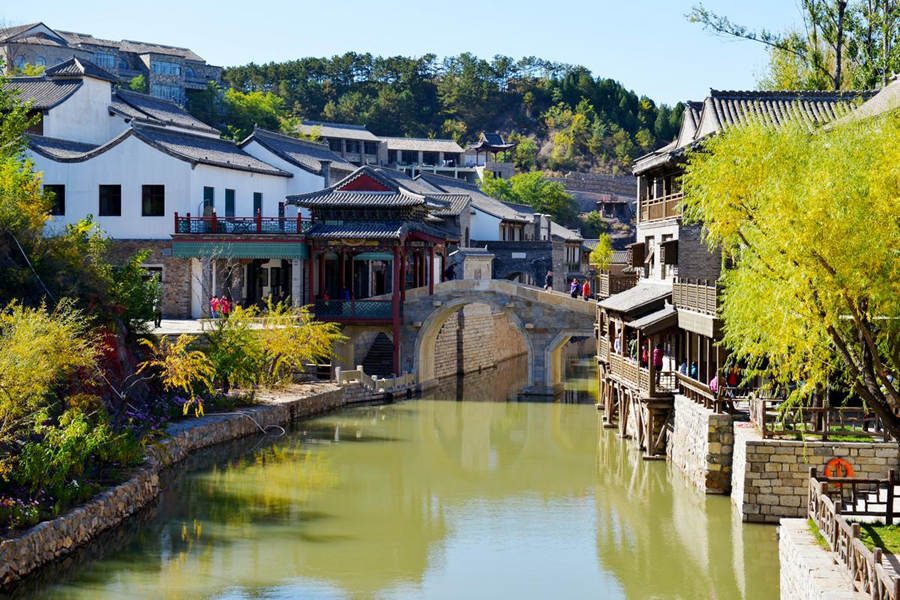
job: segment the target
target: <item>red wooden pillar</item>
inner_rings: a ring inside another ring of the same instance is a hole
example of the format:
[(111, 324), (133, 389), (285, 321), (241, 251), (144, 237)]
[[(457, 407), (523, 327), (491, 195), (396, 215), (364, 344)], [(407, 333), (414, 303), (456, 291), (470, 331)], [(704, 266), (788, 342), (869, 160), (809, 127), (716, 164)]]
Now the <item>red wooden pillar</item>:
[(350, 255), (350, 290), (351, 300), (355, 300), (355, 255), (351, 250)]
[(399, 283), (400, 289), (400, 297), (401, 301), (405, 302), (405, 298), (407, 273), (407, 255), (406, 250), (404, 247), (400, 252), (400, 279)]
[(429, 249), (429, 259), (427, 272), (429, 292), (429, 295), (433, 295), (434, 291), (434, 276), (433, 272), (434, 266), (434, 248), (432, 245)]
[(325, 283), (325, 253), (320, 251), (319, 256), (319, 294), (323, 296), (326, 292)]
[(174, 214), (174, 228), (173, 233), (179, 233), (178, 228), (178, 222), (179, 218), (177, 210)]
[(400, 310), (401, 294), (400, 280), (401, 274), (401, 256), (399, 248), (396, 245), (393, 250), (394, 254), (392, 264), (393, 277), (392, 294), (392, 311), (393, 333), (393, 367), (395, 375), (400, 375), (400, 370), (399, 340), (400, 338), (400, 322), (401, 314)]
[(310, 255), (307, 261), (308, 279), (307, 294), (308, 296), (307, 303), (311, 303), (315, 300), (314, 285), (314, 266), (315, 254), (312, 245), (310, 245)]
[(342, 250), (340, 254), (340, 277), (341, 295), (345, 287), (345, 251)]

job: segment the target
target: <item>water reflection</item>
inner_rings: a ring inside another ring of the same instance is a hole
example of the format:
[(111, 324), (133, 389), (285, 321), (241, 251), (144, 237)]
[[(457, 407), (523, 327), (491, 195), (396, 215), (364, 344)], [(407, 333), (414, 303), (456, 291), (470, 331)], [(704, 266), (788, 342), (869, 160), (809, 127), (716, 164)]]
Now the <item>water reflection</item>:
[[(219, 456), (192, 473), (173, 480), (155, 508), (121, 530), (105, 553), (95, 548), (75, 568), (55, 572), (56, 585), (31, 584), (26, 597), (61, 598), (501, 598), (593, 597), (608, 598), (768, 598), (777, 596), (777, 556), (773, 528), (751, 528), (734, 521), (727, 498), (702, 498), (663, 463), (646, 463), (613, 434), (600, 429), (593, 404), (446, 401), (434, 398), (457, 393), (455, 387), (436, 390), (431, 398), (388, 406), (353, 409), (305, 423), (285, 438), (267, 441), (253, 450), (237, 447), (226, 461)], [(505, 398), (509, 393), (497, 373), (488, 391), (481, 390), (483, 399)], [(463, 383), (467, 396), (473, 388), (468, 378)]]

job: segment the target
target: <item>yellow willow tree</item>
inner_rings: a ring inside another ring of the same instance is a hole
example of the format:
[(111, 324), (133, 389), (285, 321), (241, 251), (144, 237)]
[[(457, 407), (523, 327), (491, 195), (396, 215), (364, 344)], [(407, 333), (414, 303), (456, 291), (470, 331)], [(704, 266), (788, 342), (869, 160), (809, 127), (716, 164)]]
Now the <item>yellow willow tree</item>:
[(685, 220), (703, 222), (709, 245), (720, 247), (731, 267), (724, 272), (721, 316), (724, 321), (724, 341), (736, 357), (779, 384), (796, 386), (789, 400), (801, 403), (833, 381), (841, 380), (878, 415), (894, 438), (900, 440), (898, 377), (900, 373), (900, 144), (900, 114), (813, 132), (799, 122), (775, 129), (757, 124), (731, 129), (705, 142), (703, 149), (690, 155), (683, 180)]

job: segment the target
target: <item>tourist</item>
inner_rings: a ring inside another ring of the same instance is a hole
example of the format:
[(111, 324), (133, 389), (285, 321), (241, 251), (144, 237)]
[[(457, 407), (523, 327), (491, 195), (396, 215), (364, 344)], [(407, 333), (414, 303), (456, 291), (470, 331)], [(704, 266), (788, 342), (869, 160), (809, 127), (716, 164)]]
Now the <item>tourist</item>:
[(621, 340), (619, 336), (615, 336), (614, 346), (614, 350), (616, 354), (621, 354)]
[(553, 279), (553, 275), (552, 270), (548, 270), (548, 271), (545, 277), (545, 284), (544, 289), (547, 291), (552, 291)]
[(220, 307), (220, 302), (217, 296), (214, 294), (210, 301), (210, 317), (214, 319), (218, 318), (218, 315)]
[(631, 359), (636, 361), (638, 352), (636, 338), (631, 337), (628, 344), (629, 352), (629, 356)]
[(664, 355), (663, 348), (662, 344), (657, 344), (654, 350), (652, 355), (653, 365), (655, 372), (656, 384), (659, 385), (663, 366), (663, 359)]
[(589, 280), (585, 279), (582, 289), (582, 295), (584, 300), (586, 301), (590, 299), (591, 290)]
[(231, 310), (231, 301), (227, 295), (223, 295), (219, 302), (219, 312), (223, 318), (228, 318)]
[(278, 299), (278, 303), (283, 306), (287, 305), (287, 300), (286, 295), (283, 289), (281, 289), (280, 291), (279, 289)]
[(450, 281), (455, 279), (455, 264), (451, 264), (445, 269), (444, 273), (445, 281)]
[(689, 371), (689, 376), (693, 379), (697, 380), (698, 374), (698, 367), (696, 362), (692, 360)]
[(717, 372), (709, 382), (709, 388), (712, 393), (718, 398), (719, 382), (719, 377)]
[(577, 298), (578, 294), (579, 286), (577, 281), (578, 280), (574, 278), (571, 280), (569, 293), (572, 298)]
[(341, 300), (346, 301), (350, 301), (351, 299), (351, 294), (348, 288), (344, 287), (341, 292)]
[(161, 297), (158, 289), (153, 301), (154, 321), (154, 328), (160, 328), (161, 326), (162, 313), (161, 312)]
[(688, 366), (686, 361), (682, 361), (678, 368), (678, 372), (683, 375), (687, 375), (688, 373)]

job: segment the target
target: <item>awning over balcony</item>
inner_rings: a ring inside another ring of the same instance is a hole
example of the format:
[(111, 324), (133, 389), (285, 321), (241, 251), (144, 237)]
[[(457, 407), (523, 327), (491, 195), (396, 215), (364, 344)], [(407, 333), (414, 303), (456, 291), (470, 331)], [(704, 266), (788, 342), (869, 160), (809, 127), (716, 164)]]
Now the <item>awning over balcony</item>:
[(173, 257), (187, 258), (244, 259), (306, 259), (309, 255), (307, 244), (295, 242), (261, 241), (181, 241), (173, 240), (172, 253)]
[(600, 307), (614, 312), (628, 314), (632, 313), (636, 316), (643, 310), (651, 310), (654, 303), (660, 303), (660, 309), (662, 301), (671, 296), (672, 292), (672, 284), (667, 282), (651, 282), (643, 279), (636, 286), (622, 292), (613, 295), (599, 303)]
[(672, 305), (666, 304), (664, 308), (651, 313), (627, 324), (628, 327), (639, 329), (644, 335), (652, 335), (661, 331), (677, 326), (677, 311)]

